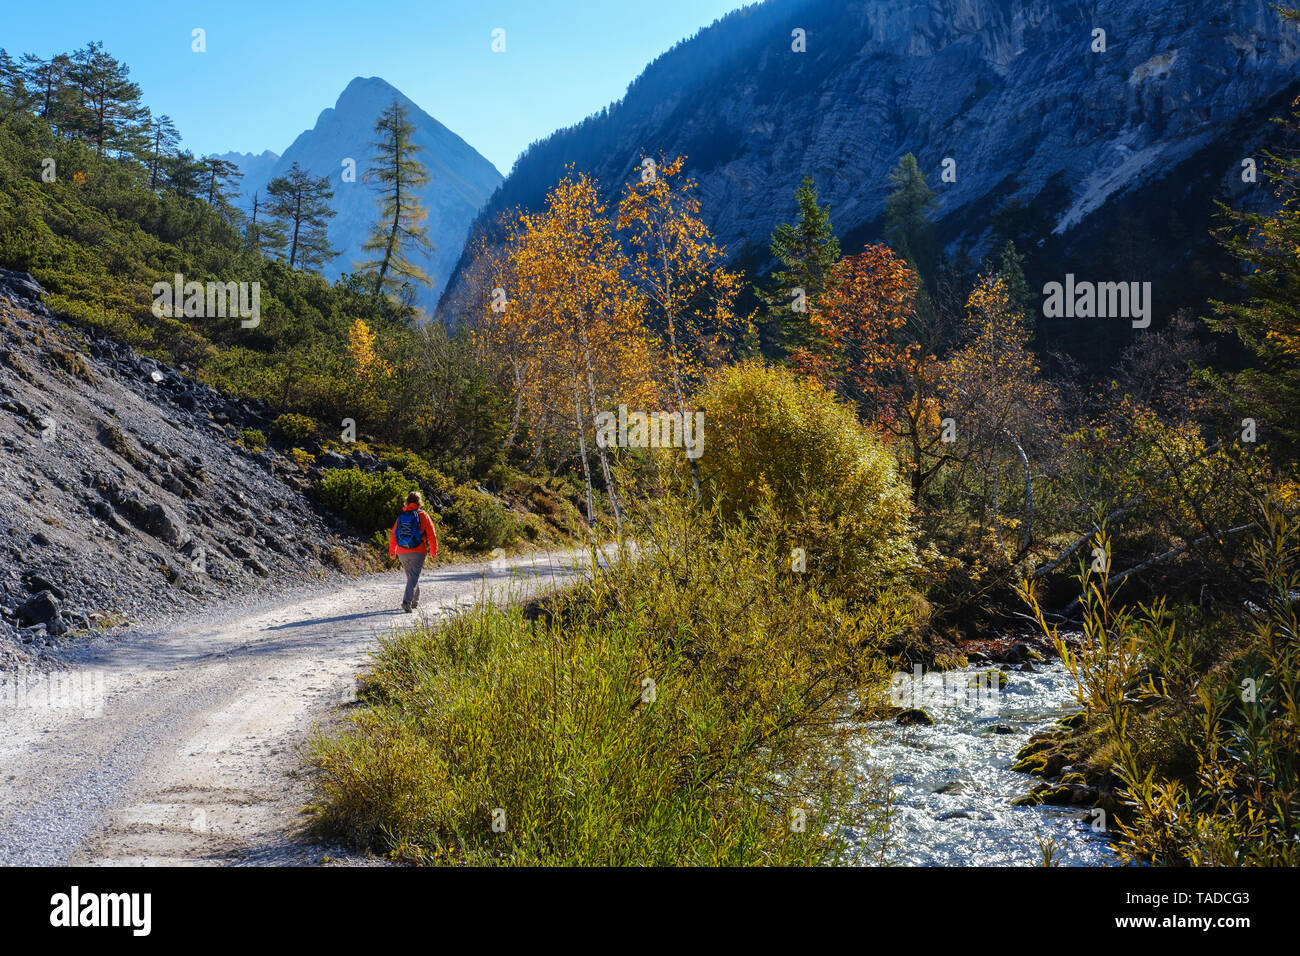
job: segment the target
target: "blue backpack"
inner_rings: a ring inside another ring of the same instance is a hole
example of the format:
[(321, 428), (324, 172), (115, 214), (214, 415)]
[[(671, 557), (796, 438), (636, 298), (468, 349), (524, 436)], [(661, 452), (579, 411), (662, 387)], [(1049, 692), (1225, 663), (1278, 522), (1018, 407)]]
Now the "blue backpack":
[(420, 546), (424, 538), (418, 510), (402, 511), (397, 519), (395, 529), (395, 538), (397, 546), (407, 549), (416, 548)]

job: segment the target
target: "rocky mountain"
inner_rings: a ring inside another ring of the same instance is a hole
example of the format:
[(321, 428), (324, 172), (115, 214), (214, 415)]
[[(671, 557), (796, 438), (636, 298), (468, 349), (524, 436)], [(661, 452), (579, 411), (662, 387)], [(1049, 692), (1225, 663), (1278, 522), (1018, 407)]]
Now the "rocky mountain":
[[(231, 153), (222, 157), (237, 163), (244, 174), (242, 189), (245, 208), (251, 208), (252, 194), (262, 192), (270, 180), (285, 173), (295, 163), (315, 175), (329, 177), (334, 189), (333, 206), (337, 212), (329, 227), (330, 243), (341, 252), (324, 271), (330, 280), (354, 269), (365, 257), (361, 249), (378, 214), (374, 188), (365, 181), (365, 173), (371, 166), (376, 119), (394, 100), (403, 104), (416, 130), (412, 139), (423, 148), (420, 158), (428, 168), (432, 179), (420, 198), (429, 215), (426, 221), (435, 250), (432, 256), (414, 258), (433, 279), (433, 288), (420, 292), (419, 303), (431, 313), (458, 260), (470, 225), (479, 209), (503, 179), (487, 159), (391, 85), (376, 76), (351, 80), (333, 107), (323, 110), (313, 128), (300, 134), (283, 154), (268, 164), (269, 151), (259, 155)], [(344, 181), (344, 162), (355, 159), (355, 181)]]
[(28, 275), (0, 270), (0, 670), (73, 633), (195, 611), (217, 599), (290, 584), (342, 579), (340, 569), (351, 567), (355, 538), (335, 530), (339, 522), (306, 501), (311, 474), (268, 446), (258, 451), (240, 442), (241, 428), (270, 429), (267, 408), (233, 399), (94, 331), (72, 326), (50, 313), (41, 302), (43, 291)]
[[(497, 212), (510, 207), (536, 208), (568, 163), (597, 176), (611, 194), (620, 190), (645, 156), (686, 154), (689, 172), (700, 181), (705, 219), (732, 256), (764, 268), (771, 229), (796, 213), (792, 193), (804, 174), (813, 176), (847, 252), (881, 239), (889, 173), (903, 154), (913, 152), (938, 195), (937, 236), (949, 253), (979, 257), (989, 247), (998, 210), (1017, 209), (1037, 244), (1056, 243), (1055, 262), (1149, 274), (1151, 244), (1189, 230), (1202, 237), (1211, 199), (1258, 188), (1241, 182), (1242, 160), (1254, 150), (1294, 93), (1300, 34), (1266, 0), (769, 0), (730, 14), (656, 59), (631, 85), (621, 102), (530, 147), (484, 209), (476, 227), (488, 230)], [(946, 159), (956, 179), (942, 179)]]
[(217, 155), (214, 157), (235, 164), (248, 182), (266, 183), (280, 158), (279, 154), (268, 149), (259, 154), (232, 152)]

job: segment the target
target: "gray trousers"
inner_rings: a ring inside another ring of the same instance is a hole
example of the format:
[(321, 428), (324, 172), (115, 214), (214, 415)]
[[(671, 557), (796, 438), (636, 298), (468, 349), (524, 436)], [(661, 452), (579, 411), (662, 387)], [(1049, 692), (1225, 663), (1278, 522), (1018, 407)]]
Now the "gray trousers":
[(403, 600), (403, 604), (413, 608), (418, 605), (420, 591), (418, 581), (424, 564), (427, 557), (426, 553), (415, 552), (397, 554), (406, 578), (406, 582)]

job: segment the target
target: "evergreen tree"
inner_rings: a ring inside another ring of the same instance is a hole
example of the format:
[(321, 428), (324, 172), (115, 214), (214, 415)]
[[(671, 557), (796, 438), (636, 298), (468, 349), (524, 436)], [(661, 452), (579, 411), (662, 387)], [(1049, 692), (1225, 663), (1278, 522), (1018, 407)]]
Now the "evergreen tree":
[(195, 157), (192, 152), (185, 150), (163, 158), (161, 165), (163, 177), (167, 189), (185, 198), (198, 199), (204, 192), (206, 182), (204, 162)]
[[(1267, 151), (1261, 169), (1280, 201), (1271, 212), (1237, 211), (1219, 203), (1228, 224), (1215, 231), (1225, 250), (1250, 269), (1246, 274), (1224, 276), (1245, 288), (1245, 302), (1212, 302), (1218, 317), (1207, 321), (1213, 330), (1233, 332), (1255, 357), (1255, 366), (1237, 375), (1234, 391), (1241, 400), (1245, 414), (1266, 424), (1293, 447), (1300, 446), (1300, 333), (1300, 185), (1300, 157), (1276, 155)], [(1285, 124), (1292, 133), (1300, 133), (1300, 112)]]
[(810, 348), (818, 337), (808, 319), (813, 307), (826, 288), (832, 266), (840, 259), (841, 251), (830, 222), (829, 207), (820, 207), (813, 179), (806, 176), (794, 193), (799, 209), (796, 223), (779, 225), (772, 233), (769, 250), (778, 263), (769, 275), (766, 289), (760, 293), (769, 320), (779, 324), (783, 347), (787, 354), (801, 348)]
[(261, 255), (268, 256), (284, 248), (287, 242), (287, 238), (283, 225), (265, 214), (266, 204), (260, 193), (254, 193), (252, 204), (251, 216), (246, 229), (247, 245)]
[(26, 76), (19, 61), (14, 60), (4, 49), (0, 47), (0, 122), (5, 122), (12, 113), (28, 110), (31, 100), (26, 82)]
[(31, 91), (40, 116), (49, 124), (53, 132), (63, 135), (71, 112), (72, 92), (68, 84), (68, 76), (72, 67), (71, 58), (65, 54), (56, 55), (47, 61), (31, 54), (24, 54), (22, 58), (27, 86)]
[(431, 278), (408, 257), (415, 250), (431, 255), (434, 248), (424, 224), (427, 214), (419, 199), (419, 192), (431, 181), (426, 166), (417, 157), (422, 148), (412, 141), (414, 126), (408, 121), (404, 107), (395, 100), (380, 116), (374, 128), (380, 139), (372, 144), (377, 150), (365, 179), (378, 184), (377, 195), (380, 215), (362, 249), (374, 257), (358, 265), (361, 271), (373, 275), (374, 294), (397, 292), (407, 283), (431, 285)]
[(1023, 318), (1028, 328), (1032, 329), (1034, 325), (1035, 303), (1025, 278), (1022, 266), (1023, 261), (1013, 241), (1008, 240), (1002, 248), (997, 270), (1003, 281), (1009, 304), (1014, 314)]
[(912, 152), (903, 155), (889, 177), (893, 189), (886, 199), (886, 235), (894, 250), (911, 264), (915, 271), (928, 281), (933, 278), (937, 258), (936, 254), (931, 216), (936, 204), (935, 194), (928, 185)]
[(317, 270), (338, 253), (329, 246), (327, 232), (328, 222), (335, 214), (329, 203), (333, 196), (328, 177), (314, 177), (295, 162), (286, 175), (272, 180), (267, 187), (268, 202), (266, 212), (283, 232), (284, 241), (274, 251), (292, 268)]
[(169, 116), (164, 115), (156, 117), (150, 117), (147, 130), (147, 135), (150, 145), (146, 161), (149, 172), (149, 188), (155, 190), (160, 187), (163, 164), (167, 157), (173, 154), (180, 141), (180, 136)]
[(109, 149), (122, 153), (142, 152), (141, 132), (148, 115), (140, 101), (141, 87), (128, 79), (129, 69), (103, 50), (102, 44), (93, 42), (74, 54), (68, 77), (78, 94), (70, 127), (75, 136), (93, 145), (99, 158)]
[(243, 176), (236, 164), (210, 156), (200, 160), (207, 177), (206, 201), (211, 206), (226, 212), (230, 210), (230, 197), (237, 193), (237, 185)]

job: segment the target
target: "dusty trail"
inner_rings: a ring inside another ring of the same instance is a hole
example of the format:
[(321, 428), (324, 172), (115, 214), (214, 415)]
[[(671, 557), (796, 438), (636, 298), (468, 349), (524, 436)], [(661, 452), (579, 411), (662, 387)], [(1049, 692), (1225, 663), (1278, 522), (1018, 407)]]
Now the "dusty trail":
[(401, 591), (399, 571), (373, 575), (342, 591), (272, 603), (168, 629), (154, 636), (86, 649), (52, 689), (58, 707), (43, 703), (52, 685), (36, 685), (0, 701), (0, 864), (315, 864), (325, 851), (296, 839), (293, 832), (309, 793), (300, 773), (302, 747), (315, 723), (332, 715), (347, 702), (378, 635), (422, 617), (429, 619), (487, 600), (530, 595), (579, 574), (591, 558), (562, 551), (497, 562), (438, 568), (422, 577), (421, 608), (412, 616), (393, 609)]

